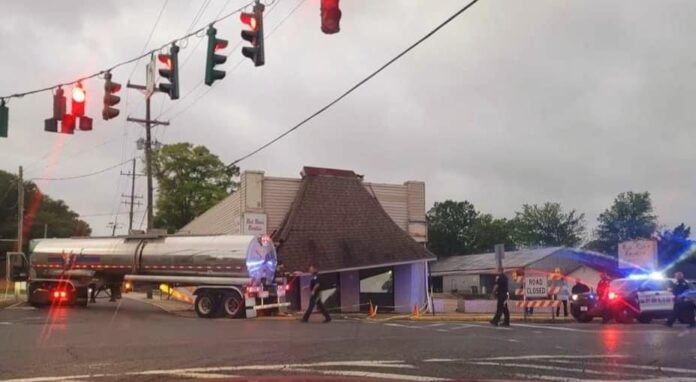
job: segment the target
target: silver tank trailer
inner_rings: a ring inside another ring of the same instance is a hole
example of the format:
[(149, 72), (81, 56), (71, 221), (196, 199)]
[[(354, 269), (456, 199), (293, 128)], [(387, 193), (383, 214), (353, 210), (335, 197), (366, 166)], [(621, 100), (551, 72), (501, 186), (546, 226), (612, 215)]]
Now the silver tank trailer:
[(86, 271), (93, 271), (96, 276), (102, 275), (119, 278), (127, 274), (172, 276), (217, 277), (242, 277), (260, 281), (264, 278), (272, 280), (277, 264), (277, 256), (272, 241), (267, 237), (259, 237), (247, 235), (211, 235), (205, 236), (118, 237), (102, 238), (41, 239), (32, 242), (30, 262), (38, 278), (49, 278), (72, 272), (79, 274)]

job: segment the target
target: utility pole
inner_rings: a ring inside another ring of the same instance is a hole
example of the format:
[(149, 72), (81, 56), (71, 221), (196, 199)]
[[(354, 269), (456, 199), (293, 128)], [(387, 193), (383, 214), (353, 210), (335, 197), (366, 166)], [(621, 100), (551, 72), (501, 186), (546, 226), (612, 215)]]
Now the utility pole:
[(47, 238), (48, 226), (48, 225), (46, 222), (44, 225), (44, 238)]
[(151, 128), (158, 125), (169, 126), (169, 122), (151, 120), (151, 104), (150, 99), (152, 93), (148, 95), (148, 87), (140, 85), (132, 84), (129, 81), (126, 87), (146, 91), (146, 119), (141, 119), (128, 117), (127, 122), (134, 122), (144, 124), (146, 130), (145, 151), (147, 183), (147, 230), (150, 231), (153, 227), (154, 218), (153, 217), (153, 195), (152, 172), (152, 149)]
[(130, 198), (130, 201), (123, 201), (123, 204), (130, 205), (129, 216), (129, 226), (128, 233), (130, 234), (133, 228), (134, 204), (139, 206), (142, 204), (139, 202), (135, 202), (135, 199), (142, 199), (142, 196), (135, 196), (135, 183), (136, 171), (136, 161), (135, 157), (132, 161), (132, 169), (130, 173), (125, 173), (121, 172), (121, 175), (131, 176), (131, 191), (130, 195), (124, 195), (123, 193), (121, 197)]
[(23, 170), (22, 166), (19, 166), (18, 181), (18, 206), (17, 204), (18, 212), (18, 220), (17, 243), (17, 251), (21, 253), (23, 246), (23, 232), (24, 210), (24, 195), (23, 174)]
[(111, 228), (112, 230), (112, 235), (110, 236), (114, 237), (116, 229), (121, 227), (122, 225), (116, 221), (112, 222), (110, 222), (107, 224), (107, 228)]

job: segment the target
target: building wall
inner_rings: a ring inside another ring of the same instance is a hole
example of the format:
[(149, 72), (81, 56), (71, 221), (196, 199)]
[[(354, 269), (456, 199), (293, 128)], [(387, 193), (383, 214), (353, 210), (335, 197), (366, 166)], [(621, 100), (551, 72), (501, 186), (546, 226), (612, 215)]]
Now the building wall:
[[(262, 214), (266, 220), (266, 233), (271, 233), (279, 227), (290, 208), (300, 187), (301, 179), (297, 178), (267, 177), (260, 171), (244, 171), (240, 176), (240, 184), (237, 191), (181, 229), (179, 233), (196, 234), (243, 234), (242, 225), (244, 213)], [(410, 181), (400, 185), (396, 184), (364, 183), (364, 187), (376, 198), (394, 222), (418, 242), (427, 242), (427, 225), (425, 219), (425, 186), (423, 182)]]
[(360, 294), (360, 282), (359, 273), (356, 269), (355, 271), (340, 272), (340, 288), (341, 308), (341, 312), (359, 312), (360, 310), (359, 304)]
[(442, 276), (442, 282), (443, 292), (448, 293), (457, 292), (467, 294), (473, 294), (472, 287), (476, 287), (477, 293), (475, 294), (481, 294), (480, 276), (476, 274), (474, 275), (452, 274), (454, 275), (448, 275)]
[(394, 266), (394, 298), (395, 312), (411, 312), (415, 305), (422, 306), (426, 300), (426, 295), (425, 290), (426, 286), (425, 273), (425, 262)]
[(595, 289), (600, 279), (601, 272), (592, 268), (585, 266), (581, 266), (581, 267), (573, 271), (568, 275), (569, 277), (568, 285), (572, 288), (573, 284), (574, 284), (576, 279), (580, 279), (584, 283), (591, 288)]

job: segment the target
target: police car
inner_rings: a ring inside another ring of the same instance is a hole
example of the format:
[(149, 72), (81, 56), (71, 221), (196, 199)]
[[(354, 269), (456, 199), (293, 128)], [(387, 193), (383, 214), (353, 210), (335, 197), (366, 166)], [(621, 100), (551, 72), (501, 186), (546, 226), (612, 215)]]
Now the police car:
[[(606, 313), (620, 323), (631, 323), (635, 319), (642, 323), (649, 323), (654, 319), (668, 318), (673, 310), (674, 298), (671, 289), (675, 282), (674, 279), (663, 278), (660, 274), (655, 273), (648, 275), (634, 275), (624, 278), (611, 281), (606, 299), (601, 301), (595, 292), (571, 295), (571, 315), (579, 322), (589, 322), (595, 317), (601, 317)], [(689, 282), (691, 289), (685, 293), (684, 298), (696, 303), (696, 284)], [(681, 317), (679, 321), (686, 321)]]

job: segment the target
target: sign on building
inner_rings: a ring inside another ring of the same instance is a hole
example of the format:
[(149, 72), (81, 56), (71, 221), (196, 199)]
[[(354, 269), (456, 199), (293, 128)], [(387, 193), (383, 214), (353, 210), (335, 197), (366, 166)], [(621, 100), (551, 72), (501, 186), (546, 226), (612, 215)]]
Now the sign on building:
[(267, 219), (266, 214), (256, 213), (244, 213), (243, 218), (241, 224), (241, 228), (242, 234), (255, 235), (262, 235), (267, 233)]
[(525, 297), (548, 297), (548, 285), (546, 276), (526, 276), (525, 279)]
[(629, 268), (636, 267), (648, 269), (657, 269), (657, 242), (652, 240), (634, 240), (620, 243), (618, 247), (619, 268)]

